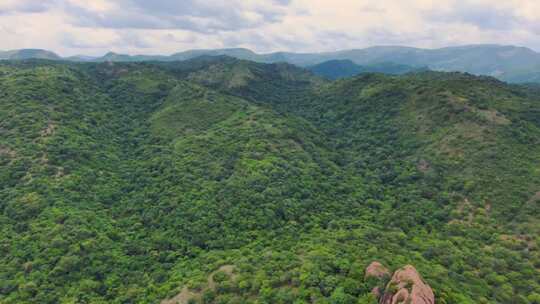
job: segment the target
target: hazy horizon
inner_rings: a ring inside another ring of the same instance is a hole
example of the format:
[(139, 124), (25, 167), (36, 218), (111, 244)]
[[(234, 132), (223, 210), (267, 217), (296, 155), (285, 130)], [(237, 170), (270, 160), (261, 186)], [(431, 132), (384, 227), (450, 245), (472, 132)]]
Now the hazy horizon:
[(193, 51), (223, 50), (242, 49), (253, 52), (259, 55), (264, 55), (278, 53), (310, 54), (319, 54), (357, 50), (383, 47), (408, 48), (414, 48), (428, 50), (436, 50), (440, 49), (453, 48), (481, 46), (493, 46), (506, 47), (527, 48), (539, 54), (539, 51), (529, 48), (525, 46), (505, 44), (492, 44), (486, 43), (484, 44), (453, 45), (438, 47), (419, 47), (404, 45), (375, 45), (363, 47), (344, 49), (340, 49), (333, 51), (297, 52), (293, 50), (284, 51), (282, 50), (277, 50), (266, 52), (258, 52), (249, 48), (241, 47), (208, 48), (202, 48), (184, 49), (169, 53), (123, 53), (111, 51), (110, 50), (100, 54), (92, 55), (81, 53), (70, 55), (66, 55), (51, 49), (36, 48), (32, 47), (19, 49), (0, 49), (0, 52), (5, 52), (23, 50), (41, 50), (53, 52), (61, 57), (70, 57), (77, 56), (97, 58), (102, 57), (110, 53), (133, 56), (170, 56), (179, 53)]
[(28, 0), (0, 0), (0, 50), (32, 48), (51, 50), (62, 56), (84, 55), (100, 56), (110, 51), (125, 54), (167, 55), (185, 50), (200, 49), (247, 48), (258, 53), (270, 53), (278, 51), (302, 53), (313, 53), (362, 48), (384, 45), (394, 45), (424, 48), (437, 48), (476, 44), (491, 44), (523, 46), (536, 51), (540, 51), (540, 2), (529, 0), (512, 0), (501, 3), (485, 0), (454, 1), (408, 0), (403, 1), (387, 0), (376, 1), (360, 0), (335, 0), (331, 5), (325, 0), (213, 1), (190, 0), (180, 3), (170, 0), (158, 0), (151, 3), (140, 0), (95, 0), (90, 3), (80, 0), (55, 0), (39, 2)]

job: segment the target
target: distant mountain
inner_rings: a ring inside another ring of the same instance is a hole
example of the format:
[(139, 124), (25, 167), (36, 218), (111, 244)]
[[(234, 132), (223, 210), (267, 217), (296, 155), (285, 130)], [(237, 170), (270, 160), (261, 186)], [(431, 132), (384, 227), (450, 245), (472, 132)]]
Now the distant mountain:
[(335, 79), (353, 76), (362, 73), (363, 69), (362, 66), (356, 64), (350, 60), (331, 60), (319, 64), (308, 67), (308, 69), (317, 75), (325, 77), (329, 79)]
[(192, 59), (203, 55), (214, 56), (226, 56), (263, 63), (270, 63), (285, 62), (303, 67), (311, 67), (328, 61), (339, 60), (348, 60), (357, 65), (368, 66), (378, 66), (384, 63), (390, 63), (396, 66), (402, 65), (415, 68), (424, 67), (438, 71), (452, 71), (467, 72), (472, 74), (492, 76), (504, 81), (524, 83), (529, 82), (540, 82), (540, 53), (524, 47), (493, 45), (473, 45), (432, 49), (426, 49), (398, 46), (378, 46), (362, 49), (356, 49), (322, 53), (301, 53), (279, 52), (264, 54), (258, 54), (248, 49), (240, 48), (191, 50), (173, 54), (168, 56), (152, 55), (131, 55), (110, 53), (98, 58), (91, 58), (78, 56), (66, 58), (62, 58), (51, 52), (40, 50), (25, 50), (0, 52), (0, 59), (21, 59), (36, 58), (57, 60), (61, 59), (73, 61), (94, 61), (101, 62), (108, 61), (129, 62), (152, 61), (180, 61)]
[(260, 62), (267, 61), (262, 58), (266, 55), (261, 55), (257, 54), (250, 50), (242, 48), (227, 48), (229, 49), (201, 50), (190, 50), (173, 54), (169, 59), (176, 60), (187, 60), (195, 58), (201, 56), (205, 55), (210, 56), (224, 56), (222, 55), (233, 57), (235, 58)]
[(350, 60), (331, 60), (306, 68), (315, 74), (330, 79), (336, 79), (349, 77), (364, 73), (378, 73), (398, 75), (405, 74), (409, 72), (424, 70), (428, 68), (421, 68), (390, 62), (368, 65), (359, 65)]
[(64, 58), (65, 60), (72, 61), (81, 61), (86, 62), (95, 61), (98, 57), (93, 56), (81, 55), (74, 55), (76, 56), (72, 56)]
[(14, 60), (35, 59), (62, 60), (62, 58), (56, 54), (50, 51), (39, 49), (19, 49), (21, 50), (0, 51), (0, 60)]
[(155, 61), (174, 61), (170, 57), (172, 56), (163, 56), (155, 55), (157, 56), (149, 55), (134, 55), (120, 54), (112, 52), (108, 52), (108, 53), (101, 57), (94, 58), (92, 61), (99, 62), (105, 62), (109, 61), (120, 62), (132, 62)]
[(301, 58), (292, 59), (288, 62), (299, 65), (308, 65), (317, 64), (329, 60), (350, 60), (356, 64), (363, 65), (370, 65), (383, 62), (389, 62), (417, 67), (424, 66), (436, 71), (455, 71), (466, 72), (478, 75), (486, 75), (510, 82), (540, 82), (540, 54), (527, 48), (511, 46), (489, 45), (472, 45), (467, 46), (443, 48), (439, 49), (422, 49), (406, 47), (374, 47), (362, 49), (319, 54), (318, 56), (305, 56)]
[(163, 61), (167, 62), (172, 61), (182, 61), (192, 59), (203, 56), (227, 56), (235, 58), (260, 62), (267, 61), (262, 59), (263, 55), (259, 55), (247, 49), (237, 48), (233, 48), (231, 49), (210, 49), (190, 50), (173, 54), (169, 56), (155, 55), (129, 55), (110, 52), (106, 54), (102, 57), (96, 58), (92, 61), (103, 62), (107, 61), (124, 62), (158, 61)]

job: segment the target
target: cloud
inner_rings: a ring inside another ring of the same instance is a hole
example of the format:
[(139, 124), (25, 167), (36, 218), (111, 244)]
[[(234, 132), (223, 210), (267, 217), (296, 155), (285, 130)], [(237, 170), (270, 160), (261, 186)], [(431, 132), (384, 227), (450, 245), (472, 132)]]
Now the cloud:
[(397, 44), (419, 47), (440, 47), (465, 44), (489, 43), (522, 45), (540, 50), (540, 0), (507, 0), (503, 1), (481, 0), (351, 0), (123, 0), (0, 0), (0, 49), (33, 48), (44, 48), (53, 50), (63, 55), (83, 54), (100, 55), (108, 51), (123, 53), (170, 54), (187, 49), (200, 48), (244, 47), (260, 52), (285, 51), (306, 52), (329, 51), (382, 45)]
[(21, 13), (38, 13), (46, 11), (52, 6), (53, 6), (55, 1), (43, 1), (21, 0), (2, 0), (0, 3), (0, 15), (12, 14)]
[(208, 1), (194, 0), (185, 0), (181, 2), (174, 0), (160, 0), (156, 1), (138, 0), (118, 0), (115, 5), (103, 10), (96, 10), (79, 1), (71, 1), (65, 4), (66, 11), (72, 16), (71, 20), (74, 25), (85, 27), (97, 27), (121, 29), (181, 29), (204, 33), (211, 33), (221, 31), (230, 31), (256, 27), (266, 23), (278, 23), (285, 12), (285, 8), (291, 1), (275, 0), (265, 4), (261, 1), (221, 0)]
[(481, 29), (492, 30), (509, 30), (519, 26), (521, 22), (519, 18), (512, 9), (505, 9), (492, 5), (494, 4), (468, 2), (464, 1), (465, 2), (457, 2), (448, 10), (434, 10), (426, 15), (427, 19), (437, 23), (457, 23), (473, 25)]
[(63, 46), (75, 49), (101, 49), (108, 50), (112, 48), (122, 48), (129, 47), (137, 49), (146, 49), (151, 48), (154, 44), (149, 39), (142, 35), (140, 35), (136, 32), (129, 32), (122, 32), (118, 33), (112, 32), (108, 35), (103, 33), (97, 35), (94, 33), (84, 35), (80, 33), (65, 33), (61, 38), (61, 42)]

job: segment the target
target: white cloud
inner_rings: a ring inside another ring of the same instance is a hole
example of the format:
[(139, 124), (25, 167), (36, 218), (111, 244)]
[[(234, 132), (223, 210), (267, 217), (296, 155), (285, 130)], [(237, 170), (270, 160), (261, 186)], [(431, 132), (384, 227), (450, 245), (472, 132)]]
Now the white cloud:
[(0, 49), (33, 48), (44, 48), (56, 51), (63, 55), (71, 55), (80, 53), (98, 55), (111, 50), (117, 52), (155, 54), (167, 54), (193, 48), (246, 47), (262, 52), (282, 50), (295, 51), (322, 51), (364, 47), (383, 44), (397, 44), (422, 47), (438, 47), (460, 44), (483, 43), (516, 44), (540, 50), (540, 2), (536, 0), (512, 0), (495, 2), (491, 0), (309, 0), (188, 0), (184, 1), (168, 0), (46, 0), (40, 1), (18, 0), (0, 0)]

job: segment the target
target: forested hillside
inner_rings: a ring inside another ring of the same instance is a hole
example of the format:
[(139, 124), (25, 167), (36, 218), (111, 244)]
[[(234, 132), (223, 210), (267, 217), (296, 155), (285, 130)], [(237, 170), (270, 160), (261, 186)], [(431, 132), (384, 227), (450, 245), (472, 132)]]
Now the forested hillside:
[(399, 75), (414, 72), (427, 71), (429, 68), (419, 68), (401, 64), (397, 64), (390, 62), (359, 66), (350, 60), (331, 60), (318, 64), (306, 68), (315, 74), (328, 79), (333, 80), (350, 77), (366, 73), (379, 73), (391, 75)]
[(185, 303), (378, 303), (371, 291), (377, 282), (364, 278), (364, 268), (377, 259), (393, 270), (412, 263), (434, 291), (436, 303), (540, 303), (540, 99), (537, 86), (510, 85), (491, 78), (459, 73), (421, 72), (397, 76), (370, 74), (333, 81), (322, 80), (305, 70), (286, 64), (263, 64), (223, 57), (203, 57), (181, 62), (114, 63), (72, 63), (41, 61), (0, 62), (0, 266), (0, 303), (158, 303), (175, 297)]
[(331, 79), (356, 75), (360, 72), (376, 72), (392, 74), (402, 74), (410, 71), (431, 69), (431, 70), (451, 72), (465, 72), (477, 75), (487, 75), (512, 83), (540, 83), (540, 53), (526, 47), (508, 45), (486, 44), (474, 44), (433, 49), (426, 49), (403, 46), (376, 46), (360, 49), (349, 49), (330, 52), (309, 53), (278, 52), (263, 54), (259, 54), (244, 48), (206, 49), (187, 50), (169, 55), (132, 55), (109, 52), (102, 57), (82, 56), (61, 57), (47, 50), (31, 49), (23, 49), (7, 51), (0, 51), (0, 60), (4, 59), (15, 60), (35, 58), (39, 59), (62, 60), (81, 62), (141, 62), (154, 61), (171, 62), (189, 60), (202, 56), (225, 56), (262, 63), (279, 63), (284, 62), (311, 69)]

